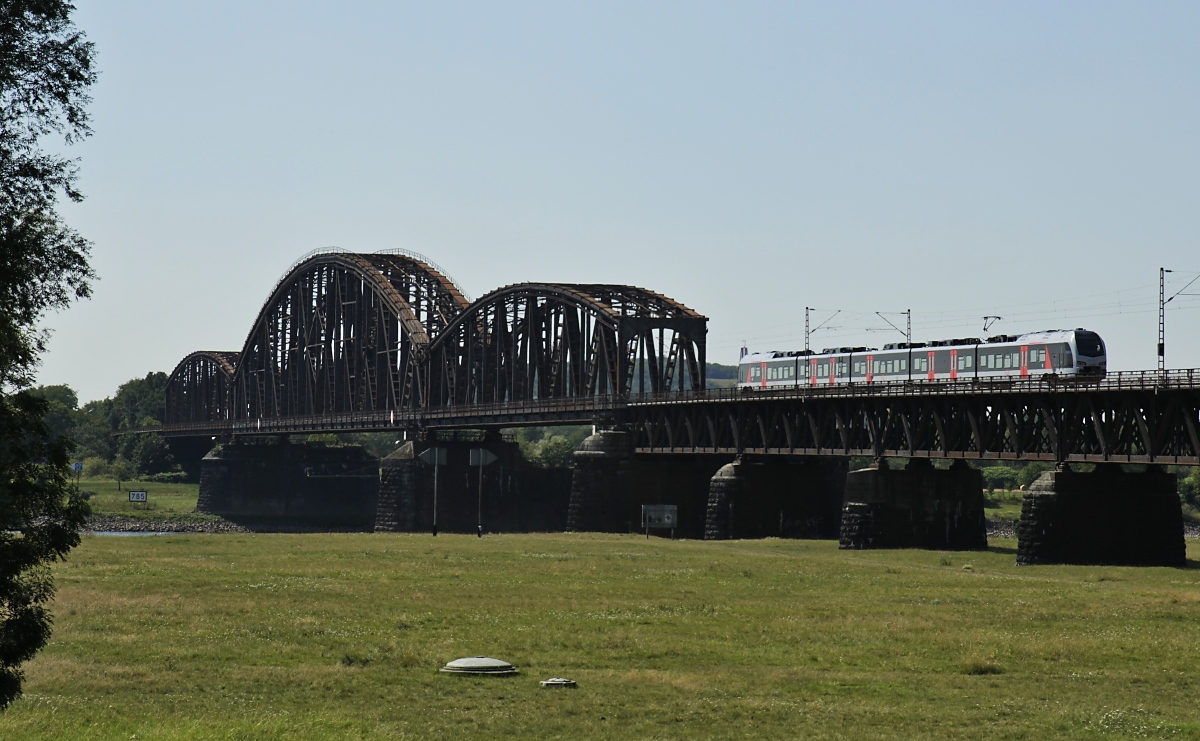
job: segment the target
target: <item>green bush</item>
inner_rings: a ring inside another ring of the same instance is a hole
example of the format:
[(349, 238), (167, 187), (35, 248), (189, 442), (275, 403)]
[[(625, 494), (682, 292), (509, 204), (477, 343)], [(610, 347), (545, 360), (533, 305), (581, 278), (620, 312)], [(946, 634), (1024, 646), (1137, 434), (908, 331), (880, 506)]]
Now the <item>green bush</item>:
[(1019, 487), (1027, 488), (1043, 473), (1053, 469), (1052, 464), (1044, 462), (1035, 462), (1027, 463), (1017, 474), (1017, 483)]
[(997, 489), (1004, 490), (1015, 490), (1018, 486), (1018, 472), (1014, 469), (1007, 466), (991, 466), (985, 467), (981, 470), (985, 488), (990, 492)]
[(143, 477), (143, 481), (155, 483), (180, 484), (188, 482), (188, 477), (186, 473), (181, 471), (175, 471), (173, 472), (166, 472), (153, 474)]
[(111, 463), (100, 457), (89, 457), (84, 459), (83, 464), (84, 468), (83, 475), (89, 478), (106, 478), (110, 476), (111, 472)]
[(1181, 501), (1193, 507), (1200, 507), (1200, 467), (1191, 467), (1187, 474), (1179, 479), (1178, 484), (1178, 491)]

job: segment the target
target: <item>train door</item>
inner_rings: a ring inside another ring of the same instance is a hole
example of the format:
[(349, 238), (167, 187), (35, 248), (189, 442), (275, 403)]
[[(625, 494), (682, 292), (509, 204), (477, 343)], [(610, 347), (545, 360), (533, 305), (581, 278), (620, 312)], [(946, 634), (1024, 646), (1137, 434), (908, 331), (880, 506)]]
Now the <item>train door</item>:
[(929, 381), (933, 381), (935, 377), (935, 351), (928, 351), (927, 357), (928, 361), (927, 378)]
[(836, 357), (830, 357), (829, 362), (829, 372), (828, 381), (831, 386), (836, 384), (836, 369), (838, 358)]
[(956, 380), (958, 376), (958, 351), (953, 349), (950, 352), (950, 364), (949, 375), (951, 380)]
[(818, 382), (818, 363), (816, 358), (812, 358), (810, 361), (810, 370), (809, 377), (811, 386), (816, 386)]
[(765, 361), (761, 363), (761, 379), (760, 384), (762, 388), (766, 388), (767, 384), (767, 364)]
[(1029, 378), (1029, 348), (1026, 344), (1020, 347), (1020, 378)]
[(866, 383), (872, 383), (873, 377), (873, 355), (868, 354), (866, 357)]

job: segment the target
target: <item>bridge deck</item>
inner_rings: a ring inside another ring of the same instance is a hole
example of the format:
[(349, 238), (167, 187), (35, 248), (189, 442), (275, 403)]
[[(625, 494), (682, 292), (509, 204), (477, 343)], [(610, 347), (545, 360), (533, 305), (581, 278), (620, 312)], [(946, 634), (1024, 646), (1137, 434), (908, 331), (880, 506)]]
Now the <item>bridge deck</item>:
[(1166, 372), (1114, 372), (1101, 379), (1082, 381), (1044, 378), (941, 382), (896, 382), (823, 387), (801, 386), (765, 389), (713, 389), (650, 395), (601, 396), (448, 406), (434, 408), (216, 421), (147, 428), (168, 436), (237, 435), (503, 427), (595, 423), (624, 425), (638, 432), (637, 450), (643, 453), (886, 456), (1012, 460), (1200, 464), (1200, 369)]

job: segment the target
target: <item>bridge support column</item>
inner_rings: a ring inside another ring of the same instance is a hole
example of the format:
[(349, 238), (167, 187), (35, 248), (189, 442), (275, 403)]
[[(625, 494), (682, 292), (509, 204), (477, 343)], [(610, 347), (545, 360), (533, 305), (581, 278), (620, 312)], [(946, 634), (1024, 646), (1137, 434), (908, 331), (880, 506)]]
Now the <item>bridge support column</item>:
[(1186, 563), (1181, 503), (1176, 492), (1176, 478), (1155, 465), (1140, 473), (1126, 473), (1116, 464), (1100, 464), (1094, 472), (1055, 471), (1042, 474), (1030, 487), (1023, 500), (1021, 518), (1018, 525), (1018, 564), (1100, 564), (1180, 567)]
[(201, 481), (197, 510), (234, 519), (268, 520), (277, 523), (299, 523), (309, 526), (339, 528), (368, 528), (374, 518), (378, 488), (377, 460), (358, 446), (327, 446), (317, 443), (289, 443), (286, 439), (249, 442), (232, 442), (209, 452), (201, 461)]
[(946, 550), (983, 550), (987, 548), (981, 473), (958, 460), (947, 470), (936, 469), (928, 459), (912, 459), (906, 469), (892, 470), (883, 460), (875, 467), (847, 473), (841, 528), (840, 547), (844, 549), (919, 548)]
[(574, 461), (567, 529), (572, 531), (629, 532), (625, 509), (626, 492), (620, 474), (621, 464), (631, 458), (631, 441), (627, 433), (614, 430), (603, 430), (595, 433), (584, 440), (574, 454)]
[(705, 539), (712, 540), (721, 540), (734, 538), (735, 508), (741, 499), (747, 484), (747, 477), (743, 470), (744, 464), (736, 461), (720, 468), (711, 478), (706, 516)]
[(636, 456), (620, 465), (620, 484), (625, 496), (623, 508), (626, 530), (639, 530), (642, 505), (675, 505), (679, 514), (675, 534), (679, 538), (704, 538), (705, 532), (710, 480), (716, 470), (729, 460), (729, 456), (701, 455), (651, 455)]
[(378, 532), (415, 532), (417, 523), (419, 494), (423, 482), (420, 469), (422, 465), (415, 455), (412, 442), (408, 442), (380, 461), (380, 482), (374, 528)]
[(842, 496), (846, 473), (846, 464), (840, 460), (819, 458), (770, 458), (759, 462), (740, 462), (722, 467), (710, 480), (705, 537), (710, 539), (776, 537), (793, 538), (837, 538)]
[[(432, 532), (434, 516), (434, 468), (417, 457), (428, 448), (439, 447), (446, 449), (446, 465), (440, 466), (438, 473), (437, 520), (439, 532), (473, 533), (477, 531), (482, 505), (482, 524), (484, 533), (563, 530), (566, 519), (568, 486), (565, 472), (525, 468), (516, 443), (504, 441), (495, 436), (474, 434), (440, 437), (408, 442), (380, 462), (380, 490), (374, 528), (380, 532)], [(484, 448), (498, 457), (496, 461), (482, 468), (482, 499), (480, 485), (480, 467), (470, 465), (471, 449)]]

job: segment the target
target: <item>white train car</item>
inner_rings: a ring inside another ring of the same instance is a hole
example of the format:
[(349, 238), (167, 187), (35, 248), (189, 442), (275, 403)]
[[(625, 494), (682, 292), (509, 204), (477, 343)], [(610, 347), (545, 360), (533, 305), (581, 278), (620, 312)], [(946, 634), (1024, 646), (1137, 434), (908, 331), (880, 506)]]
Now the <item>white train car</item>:
[(1082, 328), (1073, 330), (1051, 330), (1019, 335), (999, 335), (984, 340), (969, 338), (920, 343), (899, 343), (886, 345), (881, 349), (862, 347), (829, 348), (818, 353), (795, 351), (746, 354), (740, 359), (738, 387), (746, 389), (805, 386), (824, 386), (905, 381), (962, 381), (1047, 376), (1100, 379), (1106, 372), (1106, 351), (1104, 342), (1097, 333)]

